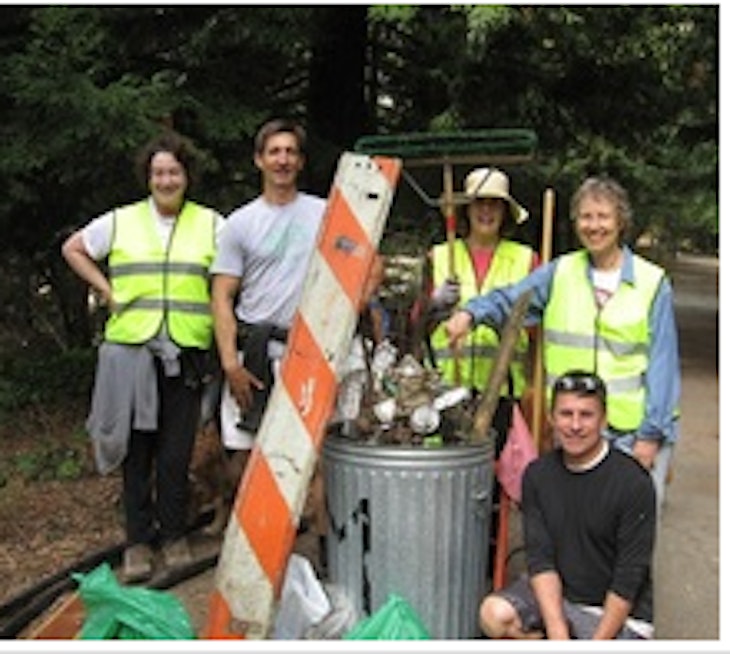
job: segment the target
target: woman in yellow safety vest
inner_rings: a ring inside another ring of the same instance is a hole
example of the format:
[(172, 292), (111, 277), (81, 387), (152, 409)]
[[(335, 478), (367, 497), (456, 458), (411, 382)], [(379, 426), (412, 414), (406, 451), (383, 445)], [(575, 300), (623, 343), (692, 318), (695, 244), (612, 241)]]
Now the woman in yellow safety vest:
[[(109, 312), (99, 353), (91, 409), (87, 423), (99, 472), (105, 474), (121, 465), (123, 478), (123, 504), (128, 545), (124, 553), (122, 575), (126, 583), (146, 580), (153, 575), (154, 547), (161, 545), (164, 565), (171, 568), (193, 562), (185, 535), (188, 527), (188, 471), (200, 414), (201, 395), (213, 333), (208, 272), (216, 251), (217, 235), (223, 221), (220, 213), (186, 198), (195, 162), (193, 144), (175, 132), (168, 132), (146, 144), (139, 156), (139, 171), (149, 191), (149, 197), (108, 211), (68, 237), (61, 249), (70, 267), (96, 292)], [(107, 274), (97, 262), (108, 260)]]
[[(495, 168), (481, 168), (469, 172), (464, 183), (464, 194), (469, 200), (466, 209), (468, 231), (465, 237), (455, 239), (453, 245), (453, 277), (449, 270), (449, 243), (441, 243), (434, 246), (429, 253), (425, 275), (428, 321), (432, 329), (430, 336), (430, 352), (444, 382), (449, 385), (463, 385), (481, 392), (485, 389), (499, 344), (499, 334), (489, 326), (481, 326), (469, 334), (459, 357), (454, 356), (443, 321), (455, 307), (496, 287), (514, 283), (524, 278), (538, 263), (538, 256), (530, 247), (505, 237), (512, 227), (525, 221), (529, 214), (510, 194), (509, 179), (505, 173)], [(519, 397), (525, 389), (529, 338), (527, 332), (523, 330), (516, 345), (514, 358), (510, 368), (513, 395)]]
[(632, 454), (651, 471), (657, 492), (658, 506), (662, 505), (671, 455), (678, 436), (678, 412), (680, 393), (680, 370), (677, 333), (671, 284), (663, 268), (634, 253), (623, 241), (631, 226), (631, 210), (626, 190), (612, 178), (591, 176), (583, 182), (573, 196), (571, 210), (575, 231), (583, 247), (578, 251), (562, 255), (543, 265), (513, 287), (498, 289), (470, 301), (451, 317), (446, 326), (450, 343), (456, 347), (474, 325), (485, 323), (495, 327), (504, 324), (515, 301), (526, 289), (533, 292), (524, 324), (542, 323), (546, 393), (556, 378), (569, 369), (584, 369), (599, 375), (606, 383), (608, 394), (608, 426), (606, 437), (616, 446)]

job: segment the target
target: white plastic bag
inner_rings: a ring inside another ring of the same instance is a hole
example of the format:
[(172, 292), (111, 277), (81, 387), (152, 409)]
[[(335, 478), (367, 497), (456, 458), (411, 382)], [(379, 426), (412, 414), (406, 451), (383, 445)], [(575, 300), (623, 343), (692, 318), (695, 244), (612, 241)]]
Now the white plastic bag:
[(306, 633), (305, 638), (311, 640), (335, 640), (340, 639), (356, 625), (363, 617), (357, 611), (342, 587), (331, 584), (325, 584), (324, 587), (333, 609), (319, 622), (311, 627)]
[(272, 633), (272, 639), (303, 639), (310, 628), (322, 620), (332, 609), (331, 603), (310, 562), (307, 558), (295, 553), (291, 553), (285, 574), (279, 606), (274, 622)]

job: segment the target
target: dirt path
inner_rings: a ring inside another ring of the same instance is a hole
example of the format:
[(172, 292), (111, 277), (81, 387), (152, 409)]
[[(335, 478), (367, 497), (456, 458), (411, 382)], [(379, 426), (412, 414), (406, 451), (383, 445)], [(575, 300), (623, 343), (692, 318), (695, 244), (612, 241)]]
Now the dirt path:
[(655, 607), (657, 639), (719, 639), (719, 392), (717, 360), (718, 259), (680, 257), (672, 272), (675, 291), (682, 363), (681, 437), (675, 453), (672, 482), (668, 488), (666, 504), (660, 528), (655, 573)]

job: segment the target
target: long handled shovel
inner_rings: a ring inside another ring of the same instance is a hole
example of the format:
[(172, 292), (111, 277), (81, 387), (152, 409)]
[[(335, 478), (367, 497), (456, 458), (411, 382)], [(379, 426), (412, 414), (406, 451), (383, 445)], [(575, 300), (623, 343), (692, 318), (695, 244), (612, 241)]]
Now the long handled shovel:
[[(517, 299), (501, 332), (500, 345), (488, 380), (486, 389), (476, 410), (470, 442), (485, 442), (489, 437), (489, 430), (499, 401), (500, 389), (507, 377), (509, 367), (532, 294), (532, 290), (526, 290)], [(493, 589), (497, 590), (505, 585), (508, 554), (510, 498), (500, 484), (499, 509), (493, 567)]]

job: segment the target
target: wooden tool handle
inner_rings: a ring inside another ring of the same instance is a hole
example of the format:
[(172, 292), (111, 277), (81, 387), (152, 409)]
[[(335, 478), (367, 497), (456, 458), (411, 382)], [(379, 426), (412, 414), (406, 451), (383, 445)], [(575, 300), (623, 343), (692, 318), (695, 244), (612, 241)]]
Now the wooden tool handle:
[[(542, 438), (544, 405), (544, 377), (542, 335), (542, 326), (535, 330), (535, 338), (533, 372), (533, 399), (531, 421), (531, 430), (536, 447), (539, 452)], [(543, 202), (543, 222), (542, 229), (541, 262), (545, 263), (550, 260), (552, 251), (552, 241), (554, 214), (555, 196), (553, 189), (547, 188), (544, 193)]]
[(454, 279), (456, 275), (455, 266), (455, 253), (456, 221), (453, 186), (453, 169), (450, 162), (444, 163), (443, 174), (444, 196), (445, 201), (444, 208), (444, 213), (446, 224), (446, 232), (448, 248), (448, 272), (449, 278)]
[(512, 357), (532, 295), (532, 290), (528, 289), (521, 294), (515, 303), (501, 333), (500, 344), (484, 393), (475, 414), (471, 442), (475, 443), (486, 442), (489, 436), (489, 430), (499, 401), (501, 385), (505, 382)]

